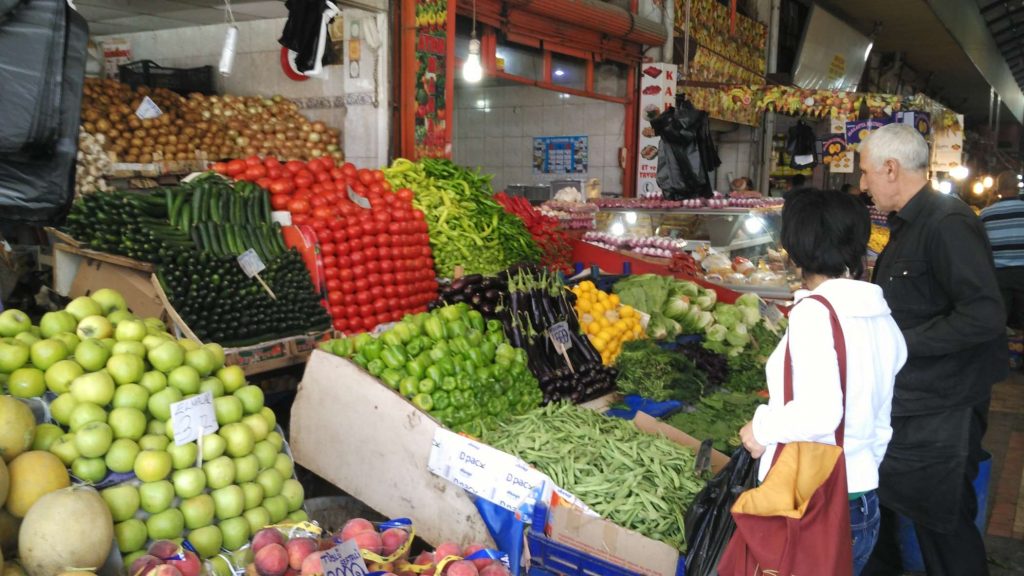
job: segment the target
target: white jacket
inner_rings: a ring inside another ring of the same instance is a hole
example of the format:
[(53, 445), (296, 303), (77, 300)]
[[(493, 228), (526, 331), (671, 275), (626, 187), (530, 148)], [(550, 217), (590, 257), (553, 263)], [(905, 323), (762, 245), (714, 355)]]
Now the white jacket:
[[(907, 351), (904, 339), (891, 314), (880, 287), (866, 282), (843, 279), (832, 279), (824, 282), (813, 291), (800, 290), (795, 295), (796, 305), (791, 309), (788, 331), (767, 361), (766, 372), (770, 400), (768, 404), (758, 408), (753, 418), (753, 433), (756, 441), (767, 448), (760, 462), (759, 479), (763, 480), (770, 468), (777, 444), (804, 441), (835, 444), (834, 433), (841, 418), (841, 394), (838, 365), (827, 308), (815, 301), (799, 302), (807, 296), (814, 293), (825, 297), (833, 306), (843, 329), (847, 347), (847, 387), (845, 437), (845, 451), (849, 493), (869, 491), (878, 487), (878, 469), (892, 435), (890, 416), (895, 376), (906, 361)], [(787, 339), (789, 343), (793, 366), (793, 401), (784, 406), (784, 362)]]

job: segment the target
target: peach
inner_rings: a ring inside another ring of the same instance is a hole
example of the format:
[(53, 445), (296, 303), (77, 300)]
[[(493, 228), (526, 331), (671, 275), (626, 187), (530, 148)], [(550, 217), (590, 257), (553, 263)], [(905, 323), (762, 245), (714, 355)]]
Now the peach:
[(262, 548), (270, 544), (277, 544), (284, 548), (285, 540), (282, 534), (276, 528), (263, 528), (257, 532), (253, 538), (251, 547), (254, 553), (258, 553)]
[(293, 538), (285, 545), (289, 558), (289, 566), (293, 569), (297, 570), (301, 569), (304, 559), (318, 549), (318, 542), (311, 538)]
[(151, 554), (146, 554), (133, 561), (128, 572), (128, 576), (142, 576), (148, 573), (153, 568), (162, 564), (161, 559)]
[[(466, 547), (462, 555), (465, 559), (475, 553), (485, 549), (485, 546), (478, 544), (473, 544)], [(478, 570), (482, 570), (495, 561), (485, 557), (486, 558), (474, 559), (472, 561)]]
[(155, 567), (145, 574), (148, 576), (182, 576), (181, 572), (173, 566), (168, 564), (163, 564)]
[(299, 572), (294, 569), (290, 568), (286, 571), (284, 576), (299, 576)]
[(382, 543), (381, 536), (376, 532), (371, 530), (358, 533), (353, 537), (359, 549), (368, 551), (376, 554), (380, 554), (382, 550)]
[(382, 556), (389, 556), (393, 554), (403, 546), (409, 540), (409, 534), (405, 529), (395, 527), (387, 529), (381, 534), (382, 546)]
[(260, 576), (283, 576), (289, 567), (289, 556), (284, 546), (277, 543), (267, 543), (255, 553), (255, 563), (257, 571)]
[(494, 562), (480, 571), (480, 576), (510, 576), (510, 572), (501, 562), (495, 561), (491, 561)]
[(459, 560), (448, 565), (445, 570), (447, 576), (478, 576), (478, 570), (472, 561), (464, 560)]
[(202, 569), (202, 565), (200, 560), (196, 554), (190, 551), (184, 550), (185, 559), (168, 559), (167, 563), (178, 569), (183, 576), (199, 576)]
[(183, 550), (180, 545), (173, 541), (169, 540), (158, 540), (151, 545), (148, 551), (149, 554), (159, 559), (164, 560), (174, 557), (180, 554)]
[(307, 556), (303, 561), (301, 567), (301, 576), (312, 576), (322, 574), (323, 570), (320, 559), (322, 555), (322, 552), (316, 551)]
[(427, 552), (421, 552), (416, 558), (413, 564), (419, 566), (431, 566), (431, 568), (422, 572), (422, 576), (433, 576), (435, 572), (434, 566), (434, 557), (433, 553)]
[(376, 530), (373, 524), (367, 520), (362, 518), (354, 518), (345, 523), (340, 533), (340, 539), (342, 542), (353, 539), (357, 534), (368, 531), (376, 531)]

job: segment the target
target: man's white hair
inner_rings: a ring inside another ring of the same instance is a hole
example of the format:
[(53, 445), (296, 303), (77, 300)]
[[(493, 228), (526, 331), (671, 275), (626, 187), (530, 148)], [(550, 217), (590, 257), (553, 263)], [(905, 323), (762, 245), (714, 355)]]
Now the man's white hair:
[(860, 145), (861, 154), (867, 153), (871, 164), (877, 169), (881, 167), (886, 160), (895, 160), (904, 170), (926, 172), (929, 162), (929, 147), (922, 135), (913, 127), (905, 124), (893, 123), (872, 132)]

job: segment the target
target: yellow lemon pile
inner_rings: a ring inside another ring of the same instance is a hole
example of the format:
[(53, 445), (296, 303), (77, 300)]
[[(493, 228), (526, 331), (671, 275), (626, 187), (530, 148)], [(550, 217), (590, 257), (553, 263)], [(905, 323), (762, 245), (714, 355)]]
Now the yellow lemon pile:
[(576, 296), (575, 308), (579, 317), (581, 327), (601, 356), (604, 364), (609, 365), (613, 363), (621, 351), (623, 343), (644, 337), (644, 330), (641, 322), (640, 313), (630, 306), (620, 304), (618, 295), (606, 293), (596, 288), (592, 281), (584, 281), (571, 289)]

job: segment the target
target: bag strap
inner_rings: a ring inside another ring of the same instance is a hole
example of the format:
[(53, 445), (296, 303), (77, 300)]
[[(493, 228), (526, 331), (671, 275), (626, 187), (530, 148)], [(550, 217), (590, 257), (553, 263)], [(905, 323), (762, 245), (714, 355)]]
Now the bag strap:
[[(841, 420), (835, 432), (836, 445), (840, 447), (844, 446), (847, 372), (846, 344), (844, 334), (836, 312), (828, 300), (822, 296), (814, 294), (804, 298), (816, 300), (826, 307), (829, 312), (834, 345), (838, 361), (843, 411)], [(792, 401), (794, 396), (793, 387), (793, 372), (789, 341), (787, 336), (784, 369), (784, 402), (787, 404)], [(784, 444), (779, 444), (775, 452), (774, 459), (778, 458)]]

